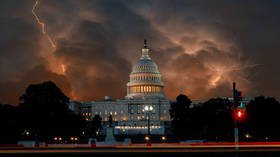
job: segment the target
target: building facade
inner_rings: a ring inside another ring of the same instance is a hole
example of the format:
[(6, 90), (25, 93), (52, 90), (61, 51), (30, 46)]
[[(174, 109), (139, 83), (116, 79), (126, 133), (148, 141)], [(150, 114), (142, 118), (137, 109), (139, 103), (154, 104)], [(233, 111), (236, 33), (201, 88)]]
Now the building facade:
[(69, 108), (85, 117), (86, 120), (90, 121), (96, 114), (100, 115), (105, 122), (109, 120), (109, 116), (111, 115), (114, 122), (114, 134), (148, 134), (146, 133), (154, 134), (164, 134), (165, 127), (165, 123), (170, 121), (169, 111), (170, 105), (170, 101), (166, 99), (163, 91), (164, 85), (162, 81), (161, 74), (156, 63), (153, 61), (149, 55), (149, 49), (147, 45), (147, 41), (144, 39), (144, 46), (142, 49), (142, 54), (140, 58), (137, 63), (133, 66), (132, 71), (129, 76), (129, 80), (127, 84), (127, 94), (124, 99), (114, 100), (106, 96), (103, 101), (81, 102), (70, 101)]

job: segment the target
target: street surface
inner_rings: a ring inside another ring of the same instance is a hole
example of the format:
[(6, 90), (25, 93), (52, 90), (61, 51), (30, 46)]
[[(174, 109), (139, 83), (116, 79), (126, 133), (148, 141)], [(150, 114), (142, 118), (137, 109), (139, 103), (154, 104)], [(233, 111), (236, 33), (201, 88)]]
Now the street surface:
[(0, 148), (0, 156), (10, 157), (14, 156), (27, 157), (47, 157), (51, 156), (80, 157), (89, 157), (87, 156), (96, 157), (109, 157), (116, 156), (120, 157), (137, 156), (145, 157), (170, 156), (174, 157), (178, 156), (183, 157), (211, 157), (215, 156), (220, 157), (248, 157), (252, 156), (257, 157), (280, 157), (280, 143), (276, 142), (271, 143), (265, 142), (261, 143), (259, 142), (255, 143), (251, 142), (252, 143), (242, 143), (237, 147), (232, 143), (222, 143), (192, 144), (153, 144), (150, 146), (143, 144), (133, 144), (129, 146), (124, 146), (120, 145), (114, 146), (105, 146), (93, 148), (87, 147), (84, 145), (69, 145), (67, 146), (62, 144), (60, 148), (59, 145), (49, 147), (29, 148), (20, 147), (18, 148), (8, 147), (4, 148)]

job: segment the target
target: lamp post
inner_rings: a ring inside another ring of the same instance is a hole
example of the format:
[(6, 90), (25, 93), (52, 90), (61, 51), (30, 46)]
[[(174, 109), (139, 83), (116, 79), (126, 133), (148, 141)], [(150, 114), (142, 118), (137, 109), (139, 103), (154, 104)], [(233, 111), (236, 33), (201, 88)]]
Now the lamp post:
[(153, 107), (152, 106), (148, 106), (148, 105), (144, 107), (144, 109), (147, 113), (148, 114), (147, 118), (148, 122), (148, 134), (150, 137), (151, 132), (150, 134), (150, 112), (153, 111)]

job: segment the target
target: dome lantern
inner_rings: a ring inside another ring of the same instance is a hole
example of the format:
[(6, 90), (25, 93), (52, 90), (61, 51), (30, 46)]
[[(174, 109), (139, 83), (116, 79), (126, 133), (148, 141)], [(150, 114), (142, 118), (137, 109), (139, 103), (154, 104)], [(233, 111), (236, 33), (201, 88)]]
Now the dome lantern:
[(151, 59), (149, 56), (149, 49), (147, 45), (147, 41), (145, 38), (144, 43), (144, 47), (142, 49), (142, 55), (141, 59)]

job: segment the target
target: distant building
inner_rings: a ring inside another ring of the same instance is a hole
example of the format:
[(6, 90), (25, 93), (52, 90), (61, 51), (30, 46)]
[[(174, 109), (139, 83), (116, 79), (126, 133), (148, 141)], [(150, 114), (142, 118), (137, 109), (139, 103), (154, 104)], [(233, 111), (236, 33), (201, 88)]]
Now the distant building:
[(170, 121), (169, 111), (170, 105), (170, 101), (166, 99), (166, 98), (163, 92), (164, 84), (162, 81), (161, 74), (155, 62), (150, 58), (149, 53), (149, 49), (147, 45), (147, 41), (145, 39), (144, 43), (144, 47), (142, 49), (142, 54), (139, 60), (133, 67), (132, 71), (129, 76), (129, 81), (127, 84), (127, 94), (124, 99), (118, 100), (114, 100), (106, 95), (104, 101), (81, 102), (77, 102), (73, 101), (69, 104), (69, 108), (85, 117), (89, 122), (97, 113), (101, 116), (103, 121), (108, 121), (111, 114), (114, 122), (115, 122), (114, 129), (115, 134), (148, 134), (148, 119), (150, 122), (150, 134), (164, 134), (165, 127), (165, 123)]

